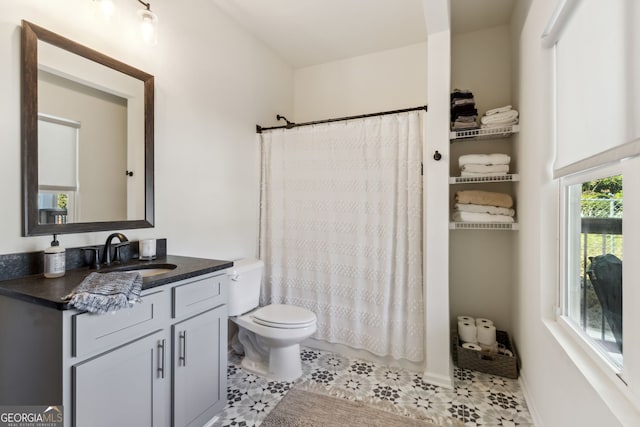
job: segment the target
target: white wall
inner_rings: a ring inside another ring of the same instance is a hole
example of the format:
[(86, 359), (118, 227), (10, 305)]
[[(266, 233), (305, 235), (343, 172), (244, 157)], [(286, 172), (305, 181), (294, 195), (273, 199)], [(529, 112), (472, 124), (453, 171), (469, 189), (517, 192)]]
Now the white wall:
[(621, 424), (559, 345), (543, 322), (551, 318), (551, 308), (556, 297), (558, 247), (557, 236), (557, 190), (550, 176), (553, 154), (551, 127), (551, 108), (550, 51), (542, 49), (540, 37), (555, 7), (555, 0), (517, 1), (512, 35), (516, 53), (515, 64), (514, 101), (519, 105), (521, 117), (521, 130), (517, 140), (517, 155), (520, 160), (519, 207), (518, 214), (521, 226), (519, 233), (518, 264), (519, 275), (514, 292), (515, 338), (522, 361), (521, 380), (524, 384), (531, 411), (540, 426), (617, 426)]
[(295, 85), (294, 96), (295, 116), (294, 121), (303, 122), (407, 108), (426, 105), (427, 46), (425, 42), (404, 47), (303, 68), (296, 69), (294, 79)]
[[(135, 2), (116, 2), (119, 12), (110, 23), (104, 22), (96, 11), (98, 3), (85, 0), (67, 0), (63, 2), (46, 2), (35, 0), (4, 0), (0, 5), (0, 79), (0, 124), (3, 134), (0, 144), (0, 181), (3, 191), (3, 211), (0, 224), (0, 254), (41, 250), (48, 246), (51, 236), (21, 238), (20, 147), (20, 20), (26, 19), (154, 75), (156, 85), (155, 126), (156, 228), (124, 231), (128, 238), (167, 237), (170, 253), (226, 259), (256, 255), (259, 184), (259, 146), (256, 140), (255, 124), (274, 125), (276, 113), (291, 114), (293, 110), (293, 70), (261, 43), (242, 30), (208, 0), (193, 0), (187, 8), (179, 2), (155, 1), (152, 8), (159, 16), (158, 45), (145, 47), (138, 36), (136, 11), (141, 6)], [(68, 247), (103, 243), (108, 232), (58, 236), (61, 243)]]
[(510, 30), (508, 24), (495, 27), (454, 35), (452, 39), (452, 76), (451, 80), (452, 88), (472, 89), (479, 115), (483, 115), (486, 110), (510, 104), (512, 100), (511, 93), (511, 73)]

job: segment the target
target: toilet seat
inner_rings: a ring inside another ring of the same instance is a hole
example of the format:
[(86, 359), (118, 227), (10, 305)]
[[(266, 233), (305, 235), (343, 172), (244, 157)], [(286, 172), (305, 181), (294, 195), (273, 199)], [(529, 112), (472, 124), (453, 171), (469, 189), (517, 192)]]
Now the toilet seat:
[(285, 329), (296, 329), (309, 327), (316, 322), (316, 317), (314, 313), (301, 307), (284, 304), (272, 304), (259, 308), (250, 314), (255, 323), (269, 327)]

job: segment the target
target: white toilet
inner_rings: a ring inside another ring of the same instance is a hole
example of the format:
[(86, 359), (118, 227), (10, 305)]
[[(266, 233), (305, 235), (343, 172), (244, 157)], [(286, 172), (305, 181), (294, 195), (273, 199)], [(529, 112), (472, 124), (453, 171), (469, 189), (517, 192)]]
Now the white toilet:
[(260, 260), (245, 259), (234, 262), (234, 266), (226, 273), (230, 276), (228, 308), (230, 319), (239, 326), (239, 331), (237, 337), (244, 350), (244, 357), (242, 361), (242, 367), (257, 374), (281, 381), (291, 381), (302, 375), (299, 343), (311, 336), (316, 330), (316, 315), (307, 309), (291, 305), (273, 304), (258, 308), (264, 262)]

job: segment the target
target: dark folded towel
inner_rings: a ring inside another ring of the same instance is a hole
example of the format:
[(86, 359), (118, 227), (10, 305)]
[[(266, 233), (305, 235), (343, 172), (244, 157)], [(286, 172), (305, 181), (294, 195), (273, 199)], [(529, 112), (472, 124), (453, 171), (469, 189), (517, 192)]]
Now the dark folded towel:
[(451, 112), (452, 114), (456, 114), (471, 113), (477, 115), (477, 109), (475, 108), (475, 104), (469, 104), (465, 105), (461, 105), (455, 106), (451, 108)]
[(93, 313), (106, 313), (133, 306), (136, 303), (141, 301), (140, 296), (142, 288), (142, 278), (140, 273), (124, 272), (117, 272), (101, 273), (93, 272), (86, 277), (71, 293), (62, 299), (66, 301), (75, 308)]
[(462, 90), (456, 89), (451, 93), (450, 98), (452, 102), (455, 99), (466, 99), (473, 98), (473, 94), (471, 91), (467, 90)]

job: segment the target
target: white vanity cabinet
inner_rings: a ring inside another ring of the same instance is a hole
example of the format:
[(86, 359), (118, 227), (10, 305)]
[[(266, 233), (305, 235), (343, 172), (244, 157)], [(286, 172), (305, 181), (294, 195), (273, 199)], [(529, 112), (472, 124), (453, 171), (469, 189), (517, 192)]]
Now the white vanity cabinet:
[(0, 403), (15, 405), (64, 405), (64, 427), (106, 426), (137, 427), (202, 426), (226, 405), (227, 333), (227, 277), (224, 272), (216, 271), (145, 290), (142, 294), (142, 302), (132, 307), (109, 314), (96, 315), (74, 310), (60, 310), (0, 295), (0, 374)]

